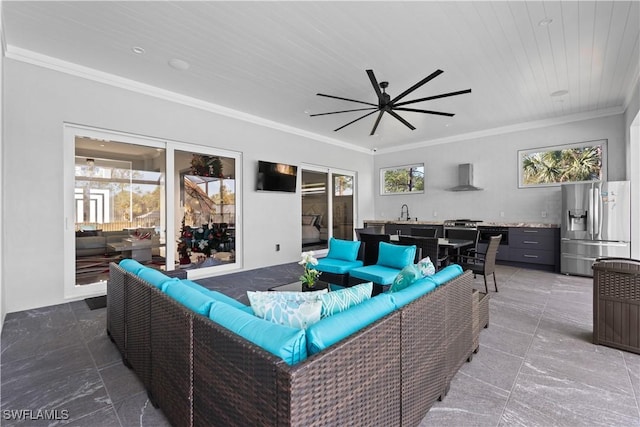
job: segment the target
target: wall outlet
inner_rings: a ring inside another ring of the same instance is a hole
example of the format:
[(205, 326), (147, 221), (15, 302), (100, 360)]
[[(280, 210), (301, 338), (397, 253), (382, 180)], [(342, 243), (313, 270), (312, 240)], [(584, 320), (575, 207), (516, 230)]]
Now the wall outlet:
[(438, 215), (437, 211), (433, 211), (433, 217), (437, 217)]
[(541, 213), (541, 217), (544, 218), (546, 218), (548, 214), (546, 211), (542, 211)]
[(280, 251), (280, 244), (276, 244), (275, 246), (275, 250), (278, 251)]
[(500, 217), (503, 218), (505, 217), (505, 212), (503, 211), (500, 212)]

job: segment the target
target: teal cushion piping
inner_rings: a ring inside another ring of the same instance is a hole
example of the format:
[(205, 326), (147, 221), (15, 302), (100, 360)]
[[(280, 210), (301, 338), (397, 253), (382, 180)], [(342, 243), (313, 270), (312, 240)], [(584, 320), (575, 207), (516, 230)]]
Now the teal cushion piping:
[(288, 365), (293, 365), (306, 359), (307, 355), (305, 330), (292, 328), (274, 323), (254, 316), (243, 311), (220, 302), (215, 301), (212, 305), (209, 317), (215, 322), (285, 361)]
[(353, 241), (338, 239), (331, 237), (329, 241), (329, 251), (326, 258), (340, 259), (346, 261), (355, 261), (360, 247), (361, 241)]
[(415, 257), (416, 249), (417, 249), (415, 245), (408, 246), (392, 244), (384, 242), (380, 242), (379, 247), (379, 252), (377, 264), (380, 265), (400, 270), (406, 266), (413, 263)]

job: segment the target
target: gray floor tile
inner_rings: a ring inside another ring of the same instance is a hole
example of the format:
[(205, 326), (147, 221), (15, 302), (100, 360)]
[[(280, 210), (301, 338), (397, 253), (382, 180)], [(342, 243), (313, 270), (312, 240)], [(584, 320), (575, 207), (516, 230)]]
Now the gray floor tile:
[[(640, 427), (640, 355), (592, 344), (592, 279), (503, 266), (497, 266), (499, 292), (490, 291), (490, 327), (481, 331), (480, 350), (470, 363), (465, 363), (452, 381), (450, 391), (442, 402), (437, 402), (421, 422), (420, 426), (580, 426), (619, 425)], [(67, 409), (71, 419), (54, 421), (0, 420), (3, 426), (71, 425), (76, 426), (169, 426), (162, 411), (152, 406), (142, 385), (132, 372), (122, 364), (121, 356), (106, 334), (106, 309), (90, 310), (84, 301), (8, 314), (2, 331), (0, 375), (1, 379), (0, 409)], [(272, 286), (296, 280), (300, 270), (296, 262), (285, 265), (199, 280), (204, 285), (247, 303), (246, 290), (265, 290)], [(474, 288), (484, 290), (483, 278), (474, 278)]]
[(170, 426), (170, 424), (164, 416), (161, 410), (153, 407), (147, 397), (146, 392), (141, 392), (122, 401), (114, 405), (123, 427), (132, 427), (136, 426), (147, 427), (161, 427)]

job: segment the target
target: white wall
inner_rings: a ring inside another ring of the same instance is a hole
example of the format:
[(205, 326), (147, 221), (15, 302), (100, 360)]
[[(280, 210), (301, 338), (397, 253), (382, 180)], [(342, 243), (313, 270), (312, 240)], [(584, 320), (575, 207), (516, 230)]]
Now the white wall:
[[(450, 143), (375, 156), (376, 175), (379, 168), (421, 162), (425, 163), (425, 194), (379, 196), (379, 180), (376, 180), (375, 214), (377, 219), (398, 219), (401, 205), (405, 203), (409, 206), (411, 217), (416, 217), (420, 220), (441, 220), (455, 218), (468, 218), (488, 221), (560, 223), (561, 200), (559, 187), (518, 189), (517, 150), (602, 139), (608, 139), (608, 180), (625, 180), (625, 140), (622, 115), (607, 117)], [(451, 192), (445, 190), (458, 184), (458, 167), (459, 163), (474, 163), (475, 184), (485, 191)], [(543, 217), (541, 212), (546, 212), (547, 216)]]
[[(370, 195), (373, 159), (370, 154), (353, 151), (175, 103), (121, 89), (9, 59), (5, 59), (5, 124), (4, 184), (6, 209), (4, 221), (6, 245), (4, 279), (6, 310), (11, 312), (63, 302), (63, 253), (61, 247), (64, 232), (63, 199), (70, 196), (63, 189), (62, 162), (63, 123), (67, 122), (243, 152), (243, 179), (244, 269), (296, 261), (300, 253), (300, 194), (262, 193), (255, 192), (256, 164), (259, 159), (295, 164), (304, 162), (356, 171), (359, 185), (358, 207), (361, 218), (373, 216), (373, 200)], [(275, 252), (275, 243), (281, 244), (281, 251)]]
[(631, 257), (635, 259), (640, 259), (640, 80), (634, 88), (629, 104), (625, 112), (625, 116), (624, 123), (626, 135), (627, 165), (627, 177), (631, 182), (632, 199), (631, 248)]

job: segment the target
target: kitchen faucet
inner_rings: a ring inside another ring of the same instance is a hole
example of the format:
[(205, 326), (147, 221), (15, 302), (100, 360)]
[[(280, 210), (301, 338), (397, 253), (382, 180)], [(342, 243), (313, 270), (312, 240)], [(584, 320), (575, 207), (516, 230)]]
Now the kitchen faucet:
[[(406, 215), (406, 220), (408, 221), (410, 220), (409, 213), (408, 205), (407, 204), (403, 204), (401, 207), (401, 211), (400, 220), (402, 220), (404, 215)], [(406, 208), (406, 212), (405, 210)]]

